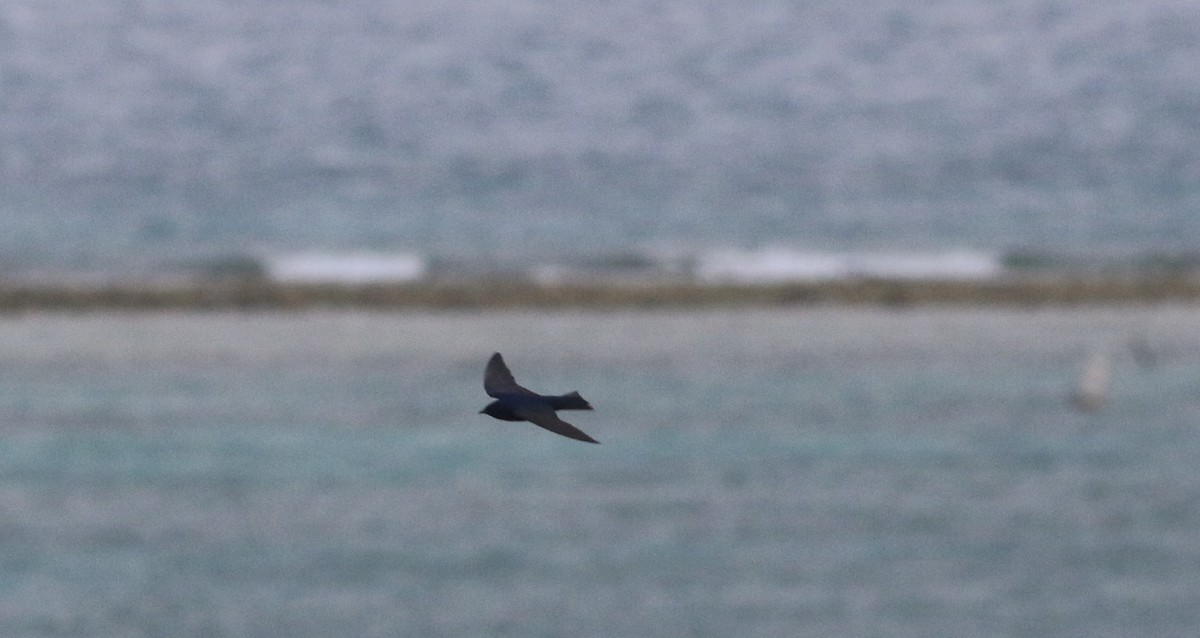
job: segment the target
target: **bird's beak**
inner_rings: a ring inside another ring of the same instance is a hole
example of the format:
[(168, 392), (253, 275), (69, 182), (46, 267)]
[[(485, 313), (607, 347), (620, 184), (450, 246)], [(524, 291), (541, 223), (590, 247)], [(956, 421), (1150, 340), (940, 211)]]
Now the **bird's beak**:
[(485, 409), (480, 409), (482, 410), (479, 410), (478, 414), (483, 414), (485, 413)]

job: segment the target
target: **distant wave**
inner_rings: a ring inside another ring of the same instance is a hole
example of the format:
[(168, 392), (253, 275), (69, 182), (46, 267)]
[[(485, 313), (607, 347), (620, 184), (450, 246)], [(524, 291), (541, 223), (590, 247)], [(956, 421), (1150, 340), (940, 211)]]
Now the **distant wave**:
[(347, 284), (393, 283), (419, 280), (426, 275), (426, 264), (423, 258), (414, 254), (364, 253), (299, 253), (273, 256), (265, 259), (262, 264), (262, 274), (268, 279), (282, 283), (324, 283)]
[(514, 277), (545, 285), (557, 285), (591, 281), (625, 282), (688, 281), (703, 284), (755, 284), (864, 278), (920, 280), (985, 279), (1005, 273), (1005, 258), (1000, 255), (962, 250), (935, 252), (825, 252), (783, 248), (750, 250), (726, 249), (704, 250), (650, 250), (552, 259), (522, 263), (465, 260), (403, 252), (300, 252), (220, 260), (203, 269), (210, 276), (250, 277), (288, 284), (303, 283), (353, 284), (396, 283), (445, 278), (482, 280)]
[(1079, 255), (1029, 252), (993, 252), (965, 249), (919, 251), (824, 251), (782, 247), (754, 249), (632, 249), (600, 254), (546, 257), (530, 261), (427, 255), (410, 252), (340, 252), (326, 251), (226, 256), (186, 268), (187, 273), (210, 279), (255, 279), (287, 284), (380, 284), (425, 281), (471, 281), (520, 280), (550, 286), (584, 283), (652, 284), (666, 282), (686, 282), (707, 285), (739, 284), (744, 285), (865, 279), (919, 281), (981, 281), (1009, 275), (1105, 275), (1183, 275), (1200, 272), (1200, 256), (1186, 254), (1112, 255)]
[(879, 252), (810, 252), (779, 248), (750, 251), (719, 251), (700, 258), (694, 269), (696, 279), (706, 282), (756, 283), (863, 278), (896, 279), (983, 279), (1003, 274), (1004, 264), (1001, 256), (982, 252), (958, 251), (922, 253)]

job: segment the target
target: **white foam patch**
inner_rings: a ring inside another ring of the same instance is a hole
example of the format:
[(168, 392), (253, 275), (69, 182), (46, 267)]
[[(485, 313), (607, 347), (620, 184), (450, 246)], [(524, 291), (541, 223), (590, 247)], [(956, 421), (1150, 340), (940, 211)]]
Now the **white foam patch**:
[(265, 268), (268, 278), (281, 283), (332, 283), (355, 284), (404, 282), (417, 280), (423, 277), (426, 271), (425, 259), (417, 255), (377, 253), (300, 253), (273, 257), (266, 260)]
[(698, 258), (695, 270), (696, 279), (707, 282), (770, 283), (793, 281), (815, 281), (857, 278), (904, 279), (984, 279), (1001, 275), (1004, 269), (1000, 259), (992, 254), (968, 251), (954, 251), (938, 253), (901, 252), (867, 253), (809, 252), (778, 248), (749, 251), (723, 250)]

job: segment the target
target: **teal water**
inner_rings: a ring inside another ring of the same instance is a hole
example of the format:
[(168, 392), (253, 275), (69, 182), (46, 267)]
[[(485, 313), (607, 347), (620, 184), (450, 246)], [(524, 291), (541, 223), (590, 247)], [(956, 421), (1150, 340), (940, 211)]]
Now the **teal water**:
[(943, 0), (937, 3), (750, 0), (737, 4), (684, 0), (511, 0), (501, 4), (433, 0), (414, 6), (382, 0), (343, 2), (281, 0), (197, 5), (176, 0), (10, 2), (0, 12), (0, 278), (126, 277), (235, 268), (249, 256), (312, 251), (376, 251), (480, 268), (623, 262), (649, 247), (696, 253), (776, 247), (806, 251), (1027, 251), (1046, 262), (1111, 253), (1137, 260), (1200, 262), (1200, 75), (1200, 9), (1180, 0)]
[[(1200, 434), (1200, 313), (1193, 306), (1029, 311), (822, 309), (645, 313), (378, 314), (342, 312), (296, 314), (26, 315), (0, 319), (0, 631), (4, 636), (809, 636), (1188, 636), (1200, 622)], [(594, 447), (480, 415), (482, 364), (494, 349), (504, 352), (519, 381), (546, 392), (579, 389), (597, 408), (571, 420), (604, 443)], [(1113, 353), (1114, 375), (1109, 404), (1096, 414), (1076, 413), (1066, 402), (1082, 360), (1099, 348)], [(1132, 338), (1157, 356), (1140, 364), (1126, 347)]]

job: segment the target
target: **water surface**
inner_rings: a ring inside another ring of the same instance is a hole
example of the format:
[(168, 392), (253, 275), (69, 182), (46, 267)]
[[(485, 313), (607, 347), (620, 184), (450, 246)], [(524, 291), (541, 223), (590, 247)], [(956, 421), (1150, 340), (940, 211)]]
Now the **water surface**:
[[(22, 315), (0, 319), (0, 626), (5, 636), (307, 636), (347, 635), (676, 636), (881, 635), (1186, 636), (1200, 623), (1200, 473), (1196, 469), (1200, 389), (1200, 312), (1186, 305), (1130, 309), (978, 310), (797, 309), (675, 312), (428, 314), (363, 313)], [(598, 409), (570, 419), (604, 444), (585, 446), (526, 424), (498, 423), (480, 415), (482, 365), (493, 350), (502, 350), (521, 383), (546, 391), (580, 390)], [(1109, 348), (1115, 367), (1109, 405), (1095, 414), (1076, 413), (1066, 401), (1079, 366), (1096, 348)], [(1158, 356), (1139, 365), (1126, 347), (1133, 337)]]

